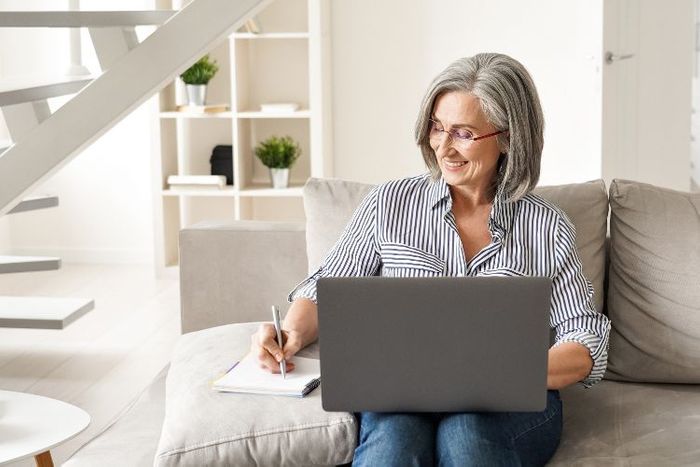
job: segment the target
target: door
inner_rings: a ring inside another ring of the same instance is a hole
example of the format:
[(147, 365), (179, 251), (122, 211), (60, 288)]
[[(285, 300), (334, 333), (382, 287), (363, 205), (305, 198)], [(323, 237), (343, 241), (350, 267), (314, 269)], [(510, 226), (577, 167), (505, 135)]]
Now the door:
[(695, 10), (693, 0), (603, 0), (602, 132), (602, 174), (608, 186), (613, 178), (623, 178), (686, 191), (690, 189), (690, 152), (691, 136), (690, 121), (691, 115)]

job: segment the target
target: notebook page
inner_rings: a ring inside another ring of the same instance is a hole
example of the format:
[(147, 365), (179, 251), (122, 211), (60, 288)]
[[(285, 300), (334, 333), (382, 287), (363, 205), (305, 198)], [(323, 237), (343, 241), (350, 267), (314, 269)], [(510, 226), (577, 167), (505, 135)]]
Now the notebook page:
[(253, 392), (271, 394), (288, 394), (301, 395), (305, 387), (315, 379), (320, 378), (320, 360), (300, 357), (293, 357), (295, 368), (293, 372), (287, 372), (285, 379), (279, 374), (274, 374), (259, 367), (257, 360), (249, 353), (233, 368), (227, 374), (213, 382), (213, 388), (220, 391), (247, 392)]

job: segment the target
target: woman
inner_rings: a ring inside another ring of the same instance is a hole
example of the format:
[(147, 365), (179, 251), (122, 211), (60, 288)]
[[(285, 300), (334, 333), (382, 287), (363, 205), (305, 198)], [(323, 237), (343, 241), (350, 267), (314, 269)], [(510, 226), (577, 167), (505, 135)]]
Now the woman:
[[(548, 355), (548, 405), (543, 412), (509, 413), (366, 413), (358, 414), (361, 434), (352, 465), (480, 465), (489, 466), (544, 465), (558, 447), (562, 424), (562, 404), (557, 390), (580, 381), (588, 388), (601, 379), (606, 368), (609, 321), (592, 306), (593, 287), (584, 276), (575, 245), (575, 228), (559, 208), (531, 193), (538, 181), (543, 140), (543, 116), (535, 87), (526, 69), (516, 60), (502, 54), (479, 54), (453, 63), (435, 78), (424, 98), (416, 126), (415, 136), (430, 174), (385, 183), (370, 191), (320, 268), (290, 293), (291, 306), (283, 324), (286, 342), (282, 350), (276, 345), (271, 325), (262, 325), (252, 339), (252, 347), (262, 367), (278, 373), (280, 360), (289, 358), (317, 338), (316, 282), (320, 277), (381, 275), (398, 277), (439, 275), (460, 276), (501, 275), (547, 276), (553, 279), (550, 324), (556, 330), (556, 340)], [(446, 265), (441, 273), (420, 265), (434, 261), (436, 257)], [(293, 372), (293, 361), (286, 365)]]

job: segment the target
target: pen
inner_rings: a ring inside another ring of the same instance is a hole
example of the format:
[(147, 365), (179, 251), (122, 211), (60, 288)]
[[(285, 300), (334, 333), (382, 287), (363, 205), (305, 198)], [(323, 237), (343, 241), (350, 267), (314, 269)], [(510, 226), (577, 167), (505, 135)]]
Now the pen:
[[(277, 338), (277, 342), (281, 350), (283, 347), (283, 343), (279, 311), (277, 307), (274, 304), (272, 307), (273, 320), (275, 328)], [(286, 362), (283, 354), (283, 358), (280, 362), (280, 370), (282, 375), (286, 380)]]

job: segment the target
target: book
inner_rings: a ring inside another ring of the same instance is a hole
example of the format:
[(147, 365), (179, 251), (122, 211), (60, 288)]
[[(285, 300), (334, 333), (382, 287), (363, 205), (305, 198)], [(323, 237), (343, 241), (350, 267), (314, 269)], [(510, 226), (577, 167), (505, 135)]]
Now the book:
[(221, 377), (212, 382), (212, 388), (221, 392), (226, 392), (281, 396), (304, 397), (320, 385), (320, 365), (319, 360), (294, 356), (295, 370), (286, 373), (286, 379), (279, 374), (275, 374), (261, 368), (253, 355), (248, 354), (238, 362)]
[(187, 193), (191, 192), (214, 193), (220, 193), (225, 191), (225, 187), (212, 186), (202, 185), (172, 185), (168, 188), (170, 192), (180, 192)]
[(171, 175), (167, 177), (167, 182), (171, 189), (175, 189), (180, 188), (180, 189), (205, 188), (212, 189), (210, 188), (223, 189), (226, 185), (226, 177), (222, 175)]
[(205, 114), (212, 113), (218, 113), (225, 112), (229, 110), (229, 106), (225, 104), (207, 104), (202, 106), (194, 105), (179, 105), (175, 108), (178, 112), (189, 113)]

